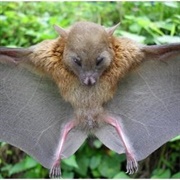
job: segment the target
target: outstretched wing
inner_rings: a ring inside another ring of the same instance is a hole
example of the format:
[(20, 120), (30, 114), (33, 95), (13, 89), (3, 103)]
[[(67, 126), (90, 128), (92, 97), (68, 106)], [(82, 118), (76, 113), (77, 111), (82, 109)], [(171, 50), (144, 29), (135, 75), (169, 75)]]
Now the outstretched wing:
[[(47, 168), (51, 168), (54, 161), (55, 152), (58, 147), (62, 130), (64, 126), (67, 122), (72, 120), (73, 114), (73, 110), (71, 106), (62, 99), (55, 84), (51, 80), (46, 77), (41, 77), (19, 67), (13, 67), (2, 64), (0, 64), (0, 139), (21, 149), (38, 160), (41, 164)], [(67, 140), (63, 146), (62, 154), (62, 158), (67, 157), (74, 153), (84, 141), (86, 137), (86, 134), (74, 128), (68, 135)], [(5, 55), (1, 56), (0, 57), (2, 61), (9, 58)], [(72, 136), (76, 136), (76, 138), (71, 138)]]
[[(107, 109), (110, 115), (112, 115), (120, 124), (122, 133), (123, 133), (127, 143), (129, 146), (137, 161), (145, 158), (155, 150), (172, 138), (180, 134), (180, 45), (176, 44), (177, 45), (159, 46), (153, 46), (152, 50), (149, 46), (146, 50), (146, 57), (148, 61), (144, 61), (139, 67), (128, 74), (120, 81), (117, 92), (112, 101), (107, 104)], [(125, 148), (115, 128), (108, 124), (106, 124), (96, 132), (96, 136), (108, 147), (118, 153), (125, 153)]]

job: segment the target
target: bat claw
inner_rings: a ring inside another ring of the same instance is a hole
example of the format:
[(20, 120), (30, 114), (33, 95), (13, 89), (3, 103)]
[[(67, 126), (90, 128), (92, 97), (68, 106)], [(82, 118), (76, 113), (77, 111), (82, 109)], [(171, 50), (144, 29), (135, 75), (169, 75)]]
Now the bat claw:
[(55, 163), (51, 169), (50, 168), (49, 177), (52, 178), (61, 178), (61, 171), (60, 164), (59, 163)]
[(128, 157), (127, 159), (127, 163), (126, 168), (127, 169), (126, 173), (131, 174), (133, 174), (137, 172), (138, 170), (138, 164), (136, 160), (136, 159), (131, 156), (132, 157)]

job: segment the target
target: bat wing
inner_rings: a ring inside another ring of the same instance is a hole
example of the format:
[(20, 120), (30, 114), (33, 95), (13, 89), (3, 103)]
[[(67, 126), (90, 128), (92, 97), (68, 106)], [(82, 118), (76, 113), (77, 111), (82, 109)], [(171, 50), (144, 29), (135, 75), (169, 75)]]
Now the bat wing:
[[(61, 132), (65, 124), (72, 119), (73, 114), (73, 110), (71, 106), (62, 99), (55, 84), (51, 80), (46, 77), (42, 77), (35, 75), (28, 71), (24, 69), (16, 67), (13, 68), (4, 64), (0, 64), (0, 140), (16, 146), (35, 158), (37, 160), (46, 168), (51, 168), (54, 161), (54, 156), (58, 146), (60, 139)], [(62, 154), (62, 158), (67, 157), (74, 153), (84, 141), (86, 137), (86, 134), (74, 128), (69, 134), (66, 141), (63, 146)], [(72, 136), (76, 136), (76, 138), (71, 138)]]
[[(118, 89), (112, 101), (108, 103), (106, 107), (109, 113), (117, 120), (121, 127), (126, 140), (128, 143), (137, 161), (142, 160), (170, 139), (180, 134), (180, 56), (176, 55), (170, 60), (162, 61), (154, 60), (145, 61), (136, 69), (127, 75), (119, 82)], [(117, 133), (116, 129), (108, 124), (106, 124), (96, 132), (96, 136), (108, 147), (118, 153), (125, 153), (124, 146)], [(176, 52), (177, 55), (180, 51)], [(180, 48), (179, 44), (178, 48)]]

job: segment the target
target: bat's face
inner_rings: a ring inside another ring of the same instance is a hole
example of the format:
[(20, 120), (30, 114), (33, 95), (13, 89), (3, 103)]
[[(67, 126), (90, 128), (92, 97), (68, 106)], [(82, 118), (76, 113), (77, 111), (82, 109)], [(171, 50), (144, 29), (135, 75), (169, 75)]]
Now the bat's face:
[(82, 84), (90, 86), (95, 85), (98, 80), (103, 73), (110, 65), (113, 59), (114, 55), (110, 42), (109, 37), (104, 28), (98, 26), (90, 30), (86, 28), (85, 32), (82, 27), (76, 28), (72, 30), (73, 31), (69, 33), (67, 42), (64, 52), (63, 58), (64, 62), (68, 67), (79, 79)]

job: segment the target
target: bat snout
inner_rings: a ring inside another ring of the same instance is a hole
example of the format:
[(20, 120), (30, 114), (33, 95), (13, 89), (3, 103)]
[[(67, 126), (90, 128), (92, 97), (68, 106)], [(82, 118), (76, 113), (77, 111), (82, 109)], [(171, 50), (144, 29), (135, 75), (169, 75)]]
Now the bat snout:
[(96, 83), (96, 79), (92, 77), (86, 77), (83, 82), (85, 85), (91, 86), (95, 84)]

